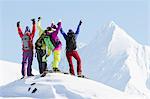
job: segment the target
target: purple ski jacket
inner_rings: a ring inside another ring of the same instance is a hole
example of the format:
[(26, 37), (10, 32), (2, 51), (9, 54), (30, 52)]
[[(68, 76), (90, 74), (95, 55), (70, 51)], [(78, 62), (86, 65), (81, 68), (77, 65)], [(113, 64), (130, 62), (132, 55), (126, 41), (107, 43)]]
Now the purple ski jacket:
[(55, 31), (51, 32), (48, 32), (47, 30), (47, 35), (51, 36), (52, 39), (56, 42), (60, 41), (59, 42), (59, 45), (58, 43), (57, 47), (54, 48), (54, 50), (61, 50), (62, 46), (62, 44), (59, 38), (58, 37), (59, 30), (61, 29), (61, 22), (58, 22), (57, 26), (58, 25)]

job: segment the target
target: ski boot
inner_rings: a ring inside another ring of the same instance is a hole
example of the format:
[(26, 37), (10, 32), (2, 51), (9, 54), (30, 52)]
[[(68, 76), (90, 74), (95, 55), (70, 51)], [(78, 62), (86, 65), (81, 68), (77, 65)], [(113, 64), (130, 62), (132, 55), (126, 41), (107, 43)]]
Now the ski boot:
[(45, 71), (41, 74), (41, 77), (45, 77), (48, 72), (47, 70)]
[(56, 72), (62, 72), (57, 68), (53, 68), (53, 71)]

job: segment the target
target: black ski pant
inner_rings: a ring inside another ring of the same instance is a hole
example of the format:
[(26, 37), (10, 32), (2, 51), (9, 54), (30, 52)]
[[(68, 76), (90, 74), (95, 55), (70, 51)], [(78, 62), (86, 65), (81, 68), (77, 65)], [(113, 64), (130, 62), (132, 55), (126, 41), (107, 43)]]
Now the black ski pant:
[(45, 71), (47, 70), (47, 62), (43, 62), (42, 59), (42, 57), (46, 54), (46, 50), (38, 49), (36, 49), (37, 57), (38, 62), (39, 66), (39, 73), (41, 74)]

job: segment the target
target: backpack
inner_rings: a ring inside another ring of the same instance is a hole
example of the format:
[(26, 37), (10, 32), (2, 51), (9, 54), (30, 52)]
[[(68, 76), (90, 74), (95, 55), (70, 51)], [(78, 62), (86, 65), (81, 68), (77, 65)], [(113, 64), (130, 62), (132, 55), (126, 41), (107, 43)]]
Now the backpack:
[(35, 49), (41, 49), (42, 46), (44, 42), (44, 38), (45, 36), (46, 35), (42, 34), (35, 43)]
[(73, 31), (72, 33), (68, 33), (66, 39), (66, 51), (72, 51), (76, 49), (77, 47), (76, 43), (75, 34)]
[(23, 50), (30, 50), (31, 48), (31, 42), (30, 35), (29, 37), (26, 33), (25, 36), (24, 34), (22, 38), (23, 46)]

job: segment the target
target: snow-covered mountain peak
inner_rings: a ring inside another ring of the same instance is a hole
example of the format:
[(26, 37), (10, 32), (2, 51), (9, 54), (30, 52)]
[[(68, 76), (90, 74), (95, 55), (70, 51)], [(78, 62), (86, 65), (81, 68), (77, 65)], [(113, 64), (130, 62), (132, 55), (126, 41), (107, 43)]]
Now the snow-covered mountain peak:
[(80, 50), (80, 54), (85, 67), (84, 66), (84, 70), (86, 74), (87, 75), (95, 80), (99, 81), (112, 87), (130, 93), (132, 92), (136, 94), (138, 92), (142, 94), (142, 93), (146, 94), (150, 93), (149, 88), (150, 90), (150, 72), (149, 74), (150, 68), (150, 60), (149, 54), (150, 50), (149, 47), (147, 47), (136, 42), (133, 38), (129, 36), (127, 32), (120, 27), (115, 22), (111, 21), (103, 27), (94, 40), (88, 45), (84, 48)]
[(109, 29), (110, 28), (119, 26), (113, 21), (112, 21), (108, 22)]
[(109, 54), (114, 55), (121, 53), (122, 53), (127, 50), (133, 47), (133, 46), (136, 47), (138, 46), (138, 44), (133, 38), (128, 35), (128, 33), (127, 33), (113, 21), (110, 21), (109, 23), (105, 25), (101, 32), (102, 35), (99, 36), (98, 39), (103, 39), (103, 42), (108, 42), (107, 44), (103, 44), (104, 46), (108, 46), (108, 50)]
[[(105, 28), (103, 29), (103, 32), (106, 32), (108, 34), (108, 29), (113, 36), (112, 36), (112, 39), (116, 38), (115, 39), (117, 39), (120, 40), (120, 38), (126, 39), (126, 41), (128, 41), (128, 42), (132, 42), (132, 44), (135, 43), (137, 44), (137, 42), (131, 36), (129, 36), (127, 32), (126, 33), (124, 29), (121, 28), (119, 25), (117, 25), (114, 21), (110, 21), (109, 24), (105, 25)], [(119, 38), (119, 39), (118, 38)], [(121, 40), (122, 40), (122, 39)]]
[(113, 21), (111, 21), (109, 22), (103, 26), (103, 27), (99, 33), (97, 34), (100, 34), (95, 37), (98, 38), (94, 40), (98, 41), (102, 40), (105, 41), (103, 40), (108, 41), (109, 39), (109, 44), (112, 40), (116, 39), (114, 40), (120, 41), (122, 41), (118, 43), (122, 43), (124, 40), (126, 43), (130, 43), (135, 45), (138, 44), (131, 36), (129, 36), (127, 32), (126, 33), (124, 29), (123, 29)]

